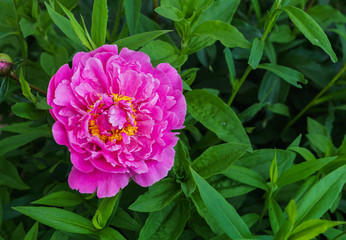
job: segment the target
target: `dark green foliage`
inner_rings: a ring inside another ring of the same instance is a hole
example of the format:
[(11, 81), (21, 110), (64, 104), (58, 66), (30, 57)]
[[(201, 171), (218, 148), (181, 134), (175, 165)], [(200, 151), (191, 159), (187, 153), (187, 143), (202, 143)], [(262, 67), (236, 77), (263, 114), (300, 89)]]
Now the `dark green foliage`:
[[(80, 239), (135, 240), (160, 239), (185, 240), (214, 239), (298, 240), (321, 239), (335, 240), (345, 238), (346, 126), (346, 2), (338, 0), (250, 0), (163, 0), (159, 1), (139, 0), (0, 0), (0, 53), (7, 53), (13, 60), (13, 72), (0, 80), (0, 239), (26, 240), (47, 239), (58, 240)], [(119, 49), (125, 47), (148, 54), (153, 65), (168, 62), (181, 74), (187, 106), (187, 116), (177, 144), (174, 166), (166, 178), (145, 189), (132, 182), (113, 198), (96, 199), (95, 194), (81, 194), (68, 188), (67, 178), (71, 165), (68, 150), (55, 143), (51, 131), (53, 121), (48, 111), (46, 92), (50, 79), (63, 64), (70, 64), (75, 52), (92, 50), (105, 44), (117, 44)]]

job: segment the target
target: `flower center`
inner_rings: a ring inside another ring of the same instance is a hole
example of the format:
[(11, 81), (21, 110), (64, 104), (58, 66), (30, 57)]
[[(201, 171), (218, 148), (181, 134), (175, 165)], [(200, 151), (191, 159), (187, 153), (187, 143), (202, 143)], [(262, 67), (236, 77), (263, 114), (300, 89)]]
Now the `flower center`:
[(90, 106), (89, 112), (91, 117), (89, 121), (89, 132), (92, 136), (96, 136), (105, 143), (110, 142), (119, 141), (130, 136), (134, 135), (137, 131), (137, 123), (135, 119), (135, 110), (132, 104), (132, 98), (127, 96), (123, 96), (116, 94), (112, 94), (112, 96), (107, 96), (103, 98), (100, 95), (100, 98), (94, 105)]

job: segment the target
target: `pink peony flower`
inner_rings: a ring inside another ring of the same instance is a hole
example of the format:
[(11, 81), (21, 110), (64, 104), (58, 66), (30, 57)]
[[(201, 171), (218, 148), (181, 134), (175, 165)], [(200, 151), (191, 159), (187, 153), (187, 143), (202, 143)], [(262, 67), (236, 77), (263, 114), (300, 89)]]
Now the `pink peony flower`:
[(54, 138), (57, 143), (68, 147), (73, 166), (68, 179), (70, 187), (84, 193), (93, 193), (97, 190), (98, 198), (109, 197), (116, 195), (120, 189), (125, 187), (131, 178), (141, 186), (149, 186), (165, 177), (173, 165), (175, 152), (173, 148), (177, 142), (176, 132), (170, 130), (182, 129), (186, 111), (186, 103), (182, 91), (182, 81), (176, 70), (166, 63), (159, 64), (156, 68), (152, 67), (149, 57), (144, 53), (123, 48), (118, 55), (117, 45), (105, 45), (88, 53), (80, 52), (73, 57), (72, 69), (65, 63), (52, 78), (49, 84), (47, 98), (48, 104), (52, 107), (51, 114), (56, 121), (53, 127)]

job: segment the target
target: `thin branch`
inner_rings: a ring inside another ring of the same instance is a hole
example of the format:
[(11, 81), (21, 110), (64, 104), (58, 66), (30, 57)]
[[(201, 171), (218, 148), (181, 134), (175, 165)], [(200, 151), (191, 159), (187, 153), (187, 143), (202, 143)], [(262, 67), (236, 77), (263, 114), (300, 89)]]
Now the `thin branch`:
[[(36, 91), (45, 95), (47, 95), (47, 92), (33, 85), (32, 86), (29, 82), (30, 89), (31, 88)], [(20, 82), (18, 76), (13, 72), (11, 72), (8, 76), (19, 83), (20, 85)]]

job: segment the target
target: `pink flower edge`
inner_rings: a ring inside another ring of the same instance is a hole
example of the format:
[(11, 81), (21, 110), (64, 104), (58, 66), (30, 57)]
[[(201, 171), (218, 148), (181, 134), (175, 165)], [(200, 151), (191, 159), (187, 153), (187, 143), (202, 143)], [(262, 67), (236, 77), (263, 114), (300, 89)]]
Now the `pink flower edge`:
[(71, 68), (66, 64), (60, 68), (50, 81), (47, 96), (47, 102), (52, 108), (50, 112), (55, 121), (52, 129), (54, 138), (58, 144), (67, 146), (71, 154), (71, 162), (73, 166), (68, 179), (70, 187), (84, 193), (92, 193), (96, 191), (99, 198), (114, 196), (127, 185), (131, 178), (141, 186), (147, 187), (165, 177), (173, 165), (175, 152), (173, 148), (178, 141), (177, 132), (171, 131), (182, 129), (186, 113), (186, 103), (182, 91), (182, 81), (177, 71), (167, 63), (163, 63), (154, 68), (151, 64), (149, 56), (143, 53), (123, 48), (118, 55), (117, 45), (105, 45), (89, 53), (79, 52), (74, 56)]

